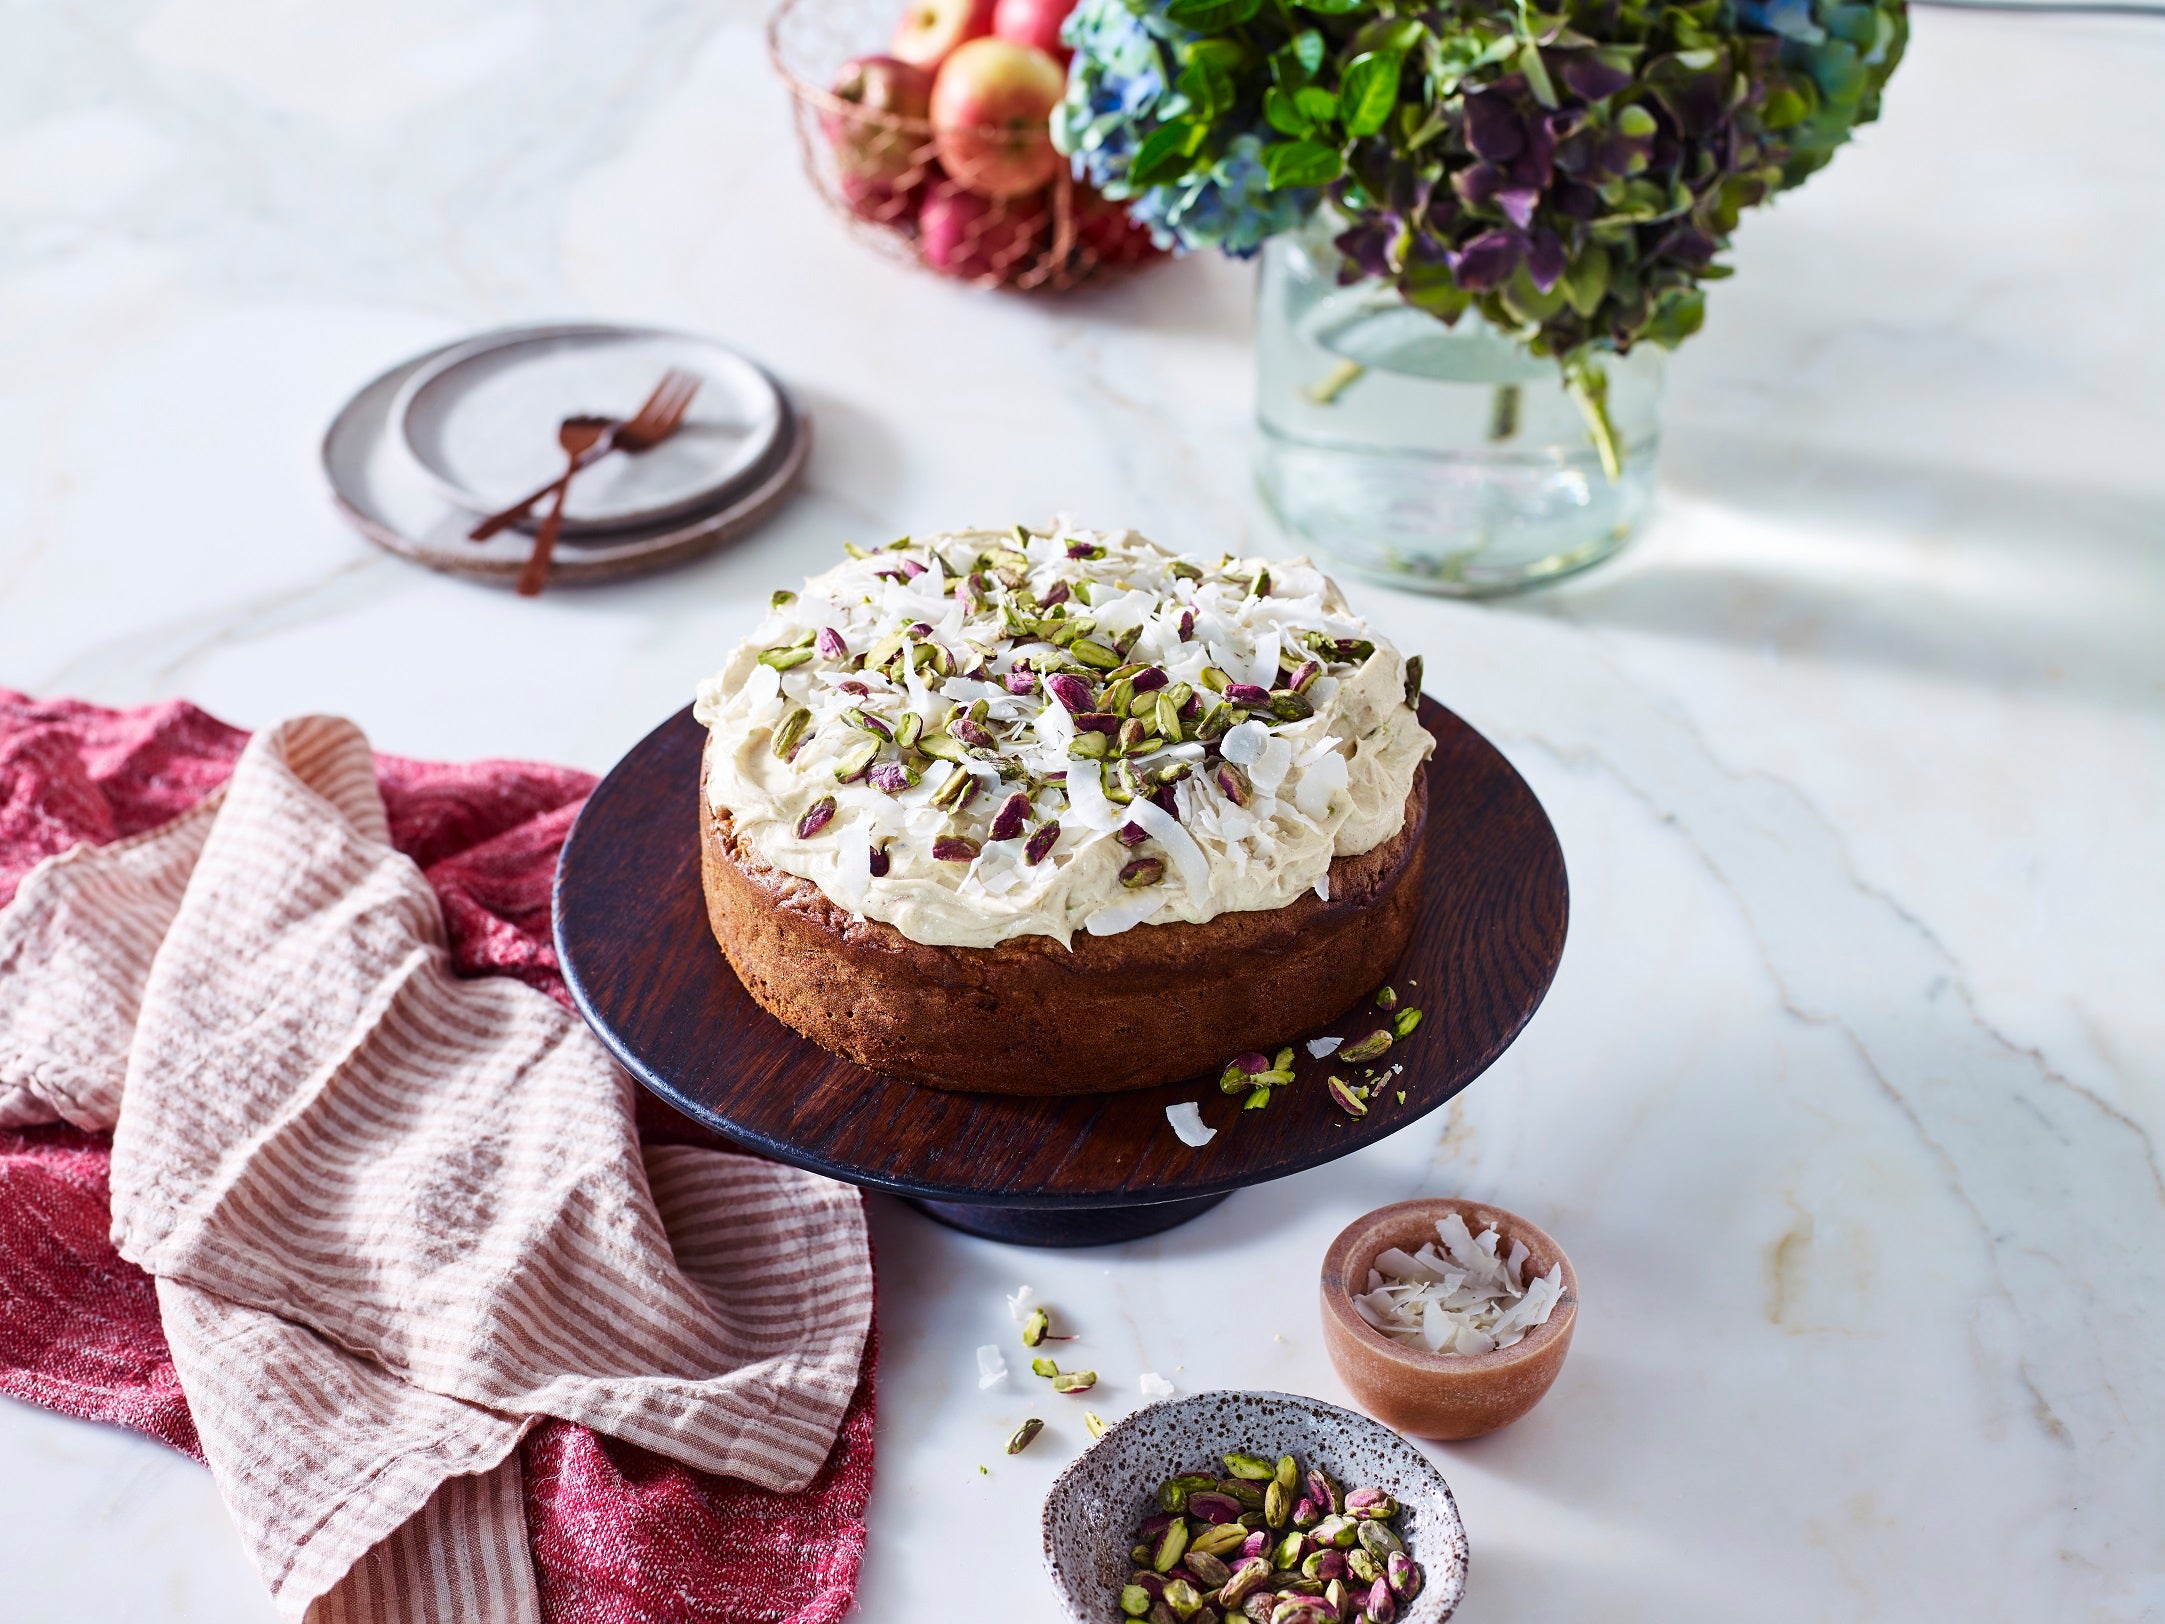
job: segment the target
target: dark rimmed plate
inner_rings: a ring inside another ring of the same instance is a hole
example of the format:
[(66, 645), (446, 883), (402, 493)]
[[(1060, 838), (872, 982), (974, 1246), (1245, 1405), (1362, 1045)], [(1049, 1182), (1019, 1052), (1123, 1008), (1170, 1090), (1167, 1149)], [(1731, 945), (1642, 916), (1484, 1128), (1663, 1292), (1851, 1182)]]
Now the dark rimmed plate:
[[(1425, 698), (1420, 715), (1433, 736), (1423, 918), (1393, 981), (1425, 1014), (1417, 1034), (1390, 1053), (1404, 1068), (1364, 1119), (1347, 1119), (1321, 1087), (1328, 1064), (1300, 1053), (1299, 1078), (1264, 1111), (1244, 1112), (1208, 1078), (1121, 1094), (1054, 1098), (949, 1093), (878, 1075), (824, 1050), (767, 1015), (741, 986), (710, 935), (700, 874), (699, 779), (705, 731), (685, 709), (644, 738), (597, 786), (563, 847), (554, 892), (555, 937), (564, 975), (579, 1009), (618, 1060), (662, 1100), (733, 1141), (799, 1167), (914, 1199), (934, 1217), (970, 1232), (1034, 1245), (1088, 1245), (1151, 1234), (1190, 1218), (1233, 1191), (1344, 1157), (1442, 1106), (1489, 1067), (1529, 1021), (1556, 973), (1569, 909), (1564, 859), (1553, 829), (1530, 788), (1495, 748), (1453, 713)], [(1184, 1146), (1166, 1122), (1167, 1105), (1195, 1099), (1219, 1135), (1200, 1150)], [(1377, 1022), (1373, 1011), (1358, 1011), (1327, 1030), (1360, 1036)]]

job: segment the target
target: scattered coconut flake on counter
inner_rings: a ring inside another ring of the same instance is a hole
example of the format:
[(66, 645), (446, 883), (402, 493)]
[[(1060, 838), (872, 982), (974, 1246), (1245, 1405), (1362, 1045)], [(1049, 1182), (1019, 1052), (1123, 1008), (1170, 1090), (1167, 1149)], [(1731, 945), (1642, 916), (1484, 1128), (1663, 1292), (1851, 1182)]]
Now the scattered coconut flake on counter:
[(1006, 1378), (1009, 1373), (1003, 1354), (997, 1345), (988, 1344), (977, 1347), (976, 1356), (979, 1374), (979, 1386), (981, 1390), (987, 1389)]
[(1313, 1058), (1324, 1058), (1336, 1051), (1345, 1042), (1344, 1038), (1336, 1036), (1327, 1036), (1307, 1040), (1306, 1047)]
[(1155, 1372), (1142, 1372), (1138, 1379), (1139, 1392), (1145, 1399), (1154, 1401), (1170, 1398), (1176, 1394), (1174, 1384)]
[(1195, 1102), (1184, 1102), (1166, 1107), (1166, 1116), (1176, 1134), (1184, 1144), (1196, 1148), (1206, 1145), (1216, 1137), (1217, 1130), (1207, 1127), (1201, 1120), (1199, 1104)]
[(1460, 1216), (1453, 1212), (1436, 1225), (1442, 1253), (1434, 1242), (1424, 1243), (1416, 1254), (1392, 1247), (1379, 1254), (1369, 1272), (1367, 1292), (1353, 1295), (1354, 1307), (1369, 1325), (1402, 1344), (1436, 1353), (1478, 1354), (1513, 1345), (1549, 1318), (1561, 1294), (1562, 1265), (1529, 1280), (1523, 1275), (1528, 1249), (1515, 1240), (1506, 1255), (1498, 1256), (1501, 1239), (1493, 1225), (1476, 1238)]
[(1035, 1295), (1034, 1289), (1025, 1283), (1014, 1293), (1006, 1296), (1005, 1300), (1012, 1320), (1020, 1324), (1026, 1317)]

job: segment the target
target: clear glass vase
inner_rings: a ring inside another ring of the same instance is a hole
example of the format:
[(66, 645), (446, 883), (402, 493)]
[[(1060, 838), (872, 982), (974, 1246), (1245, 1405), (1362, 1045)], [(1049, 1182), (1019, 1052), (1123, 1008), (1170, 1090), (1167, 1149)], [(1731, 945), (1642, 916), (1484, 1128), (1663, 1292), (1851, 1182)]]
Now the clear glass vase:
[(1403, 303), (1388, 285), (1371, 279), (1342, 286), (1327, 215), (1300, 232), (1270, 239), (1262, 258), (1257, 341), (1261, 488), (1276, 517), (1294, 536), (1358, 572), (1421, 590), (1472, 597), (1521, 590), (1587, 567), (1617, 552), (1651, 503), (1664, 356), (1651, 345), (1604, 363), (1617, 466), (1612, 477), (1578, 400), (1565, 388), (1555, 362), (1531, 357), (1474, 314), (1450, 326)]

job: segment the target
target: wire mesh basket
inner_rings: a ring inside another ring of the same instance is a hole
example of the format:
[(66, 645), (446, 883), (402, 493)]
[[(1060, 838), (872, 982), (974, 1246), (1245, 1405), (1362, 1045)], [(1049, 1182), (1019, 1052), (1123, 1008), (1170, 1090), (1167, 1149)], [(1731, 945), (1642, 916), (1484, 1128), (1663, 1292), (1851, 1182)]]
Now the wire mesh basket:
[[(858, 236), (888, 254), (977, 285), (1029, 291), (1066, 290), (1162, 257), (1146, 230), (1133, 223), (1122, 207), (1074, 181), (1050, 147), (1000, 128), (936, 130), (930, 119), (887, 112), (835, 92), (853, 60), (883, 52), (895, 25), (898, 0), (784, 0), (767, 24), (770, 58), (791, 93), (797, 137), (807, 172), (817, 190)], [(1014, 197), (985, 195), (1009, 188), (987, 180), (1004, 158), (1050, 169), (1043, 184)]]

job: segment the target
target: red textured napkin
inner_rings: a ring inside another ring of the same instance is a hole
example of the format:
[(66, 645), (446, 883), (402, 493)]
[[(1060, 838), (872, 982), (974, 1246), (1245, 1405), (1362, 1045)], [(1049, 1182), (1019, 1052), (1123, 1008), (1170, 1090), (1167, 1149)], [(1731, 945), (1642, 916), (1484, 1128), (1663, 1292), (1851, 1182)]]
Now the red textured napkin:
[[(849, 1609), (864, 1539), (863, 1513), (871, 1482), (874, 1344), (867, 1342), (862, 1379), (827, 1464), (804, 1493), (785, 1496), (697, 1472), (564, 1421), (546, 1421), (519, 1445), (527, 1526), (545, 1618), (836, 1621)], [(152, 1279), (119, 1258), (108, 1238), (109, 1136), (56, 1127), (0, 1132), (0, 1393), (82, 1417), (126, 1424), (201, 1457), (164, 1338)], [(454, 962), (463, 974), (508, 974), (564, 1000), (547, 935), (548, 888), (558, 848), (592, 780), (567, 770), (499, 762), (452, 768), (379, 756), (376, 766), (395, 846), (421, 865), (442, 906)], [(0, 689), (0, 907), (35, 863), (81, 842), (100, 844), (151, 829), (193, 805), (228, 777), (247, 737), (182, 703), (120, 713), (70, 702), (40, 703)], [(710, 1143), (693, 1126), (641, 1102), (645, 1143)]]

